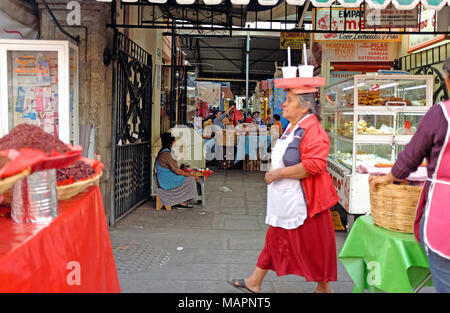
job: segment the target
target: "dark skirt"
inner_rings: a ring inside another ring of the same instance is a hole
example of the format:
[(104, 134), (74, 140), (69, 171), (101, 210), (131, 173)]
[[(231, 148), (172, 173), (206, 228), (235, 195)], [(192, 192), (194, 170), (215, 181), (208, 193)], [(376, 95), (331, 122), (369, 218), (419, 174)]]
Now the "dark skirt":
[(176, 188), (172, 189), (166, 190), (159, 188), (157, 188), (157, 193), (159, 197), (161, 202), (163, 205), (172, 206), (193, 199), (197, 197), (197, 191), (196, 182), (194, 177), (186, 177), (185, 182), (180, 186)]
[(287, 230), (283, 228), (270, 226), (267, 232), (266, 237), (265, 245), (258, 259), (257, 266), (262, 269), (275, 271), (278, 276), (288, 275), (292, 274), (304, 277), (307, 281), (314, 282), (328, 282), (337, 280), (337, 262), (335, 233), (330, 211), (327, 210), (306, 219), (304, 224), (295, 229)]

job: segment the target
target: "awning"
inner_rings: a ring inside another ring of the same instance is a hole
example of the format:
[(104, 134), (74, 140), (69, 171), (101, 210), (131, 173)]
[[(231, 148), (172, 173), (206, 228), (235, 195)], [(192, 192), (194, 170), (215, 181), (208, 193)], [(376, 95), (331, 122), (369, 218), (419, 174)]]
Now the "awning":
[[(391, 2), (395, 8), (407, 10), (408, 9), (412, 9), (419, 4), (420, 0), (337, 0), (342, 7), (358, 7), (365, 1), (368, 6), (373, 8), (382, 9), (386, 8)], [(450, 0), (422, 0), (421, 3), (426, 9), (439, 10), (446, 5), (450, 5)], [(336, 0), (311, 0), (311, 4), (315, 7), (330, 7)], [(276, 6), (281, 0), (258, 0), (258, 3), (262, 6)], [(286, 0), (287, 4), (301, 6), (305, 4), (307, 0)], [(233, 5), (248, 5), (251, 0), (230, 0)], [(209, 5), (216, 5), (221, 4), (224, 0), (203, 0), (204, 4)], [(195, 3), (195, 0), (176, 0), (177, 3), (181, 5), (191, 5)], [(168, 0), (146, 0), (152, 4), (164, 4), (168, 2)], [(138, 0), (121, 0), (125, 3), (131, 3), (138, 2)], [(100, 2), (110, 2), (113, 0), (96, 0)]]

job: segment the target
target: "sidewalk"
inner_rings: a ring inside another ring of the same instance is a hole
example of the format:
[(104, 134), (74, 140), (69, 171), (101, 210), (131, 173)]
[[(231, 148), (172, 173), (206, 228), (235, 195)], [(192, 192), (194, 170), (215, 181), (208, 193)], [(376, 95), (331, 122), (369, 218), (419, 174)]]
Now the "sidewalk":
[[(228, 285), (226, 281), (233, 278), (244, 278), (252, 273), (264, 244), (267, 227), (264, 222), (266, 206), (266, 184), (264, 180), (264, 172), (247, 172), (240, 170), (217, 170), (206, 182), (206, 206), (197, 203), (193, 209), (174, 209), (170, 211), (155, 211), (155, 201), (150, 201), (135, 210), (117, 224), (116, 228), (109, 230), (122, 292), (183, 293), (240, 293), (240, 291)], [(261, 292), (292, 293), (312, 293), (317, 284), (306, 282), (304, 278), (293, 275), (278, 277), (270, 270), (262, 286)], [(353, 292), (353, 283), (338, 259), (338, 281), (330, 283), (336, 293)], [(337, 252), (341, 250), (347, 234), (343, 232), (336, 232)], [(221, 186), (227, 186), (232, 192), (219, 192)]]

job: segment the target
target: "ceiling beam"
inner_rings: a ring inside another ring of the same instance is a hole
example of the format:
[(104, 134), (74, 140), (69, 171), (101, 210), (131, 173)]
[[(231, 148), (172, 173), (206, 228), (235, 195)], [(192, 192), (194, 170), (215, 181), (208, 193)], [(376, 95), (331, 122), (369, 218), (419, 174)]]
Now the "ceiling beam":
[[(257, 60), (250, 60), (250, 62), (254, 62), (256, 63), (261, 62), (272, 63), (276, 61), (280, 61), (279, 59), (273, 60), (255, 59)], [(224, 61), (224, 59), (222, 58), (214, 58), (202, 57), (202, 60), (215, 61)], [(230, 59), (230, 58), (227, 60), (234, 61), (241, 61), (241, 59)]]
[[(234, 61), (230, 60), (229, 59), (225, 54), (220, 51), (216, 49), (214, 49), (216, 53), (217, 53), (232, 64), (237, 68), (240, 69), (240, 65), (236, 64)], [(202, 40), (200, 39), (197, 40), (201, 41), (200, 40), (202, 41), (202, 43), (211, 48), (214, 48), (212, 47), (208, 44)]]

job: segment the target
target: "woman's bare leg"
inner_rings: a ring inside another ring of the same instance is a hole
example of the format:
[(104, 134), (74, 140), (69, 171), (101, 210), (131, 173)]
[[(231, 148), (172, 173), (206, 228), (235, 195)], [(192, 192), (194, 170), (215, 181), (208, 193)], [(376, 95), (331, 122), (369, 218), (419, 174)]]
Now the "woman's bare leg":
[(261, 288), (261, 285), (268, 271), (269, 270), (264, 270), (256, 266), (254, 271), (252, 275), (244, 280), (247, 287), (249, 289), (255, 292), (259, 292)]
[(317, 293), (333, 293), (333, 290), (331, 286), (328, 282), (317, 282), (316, 294)]

